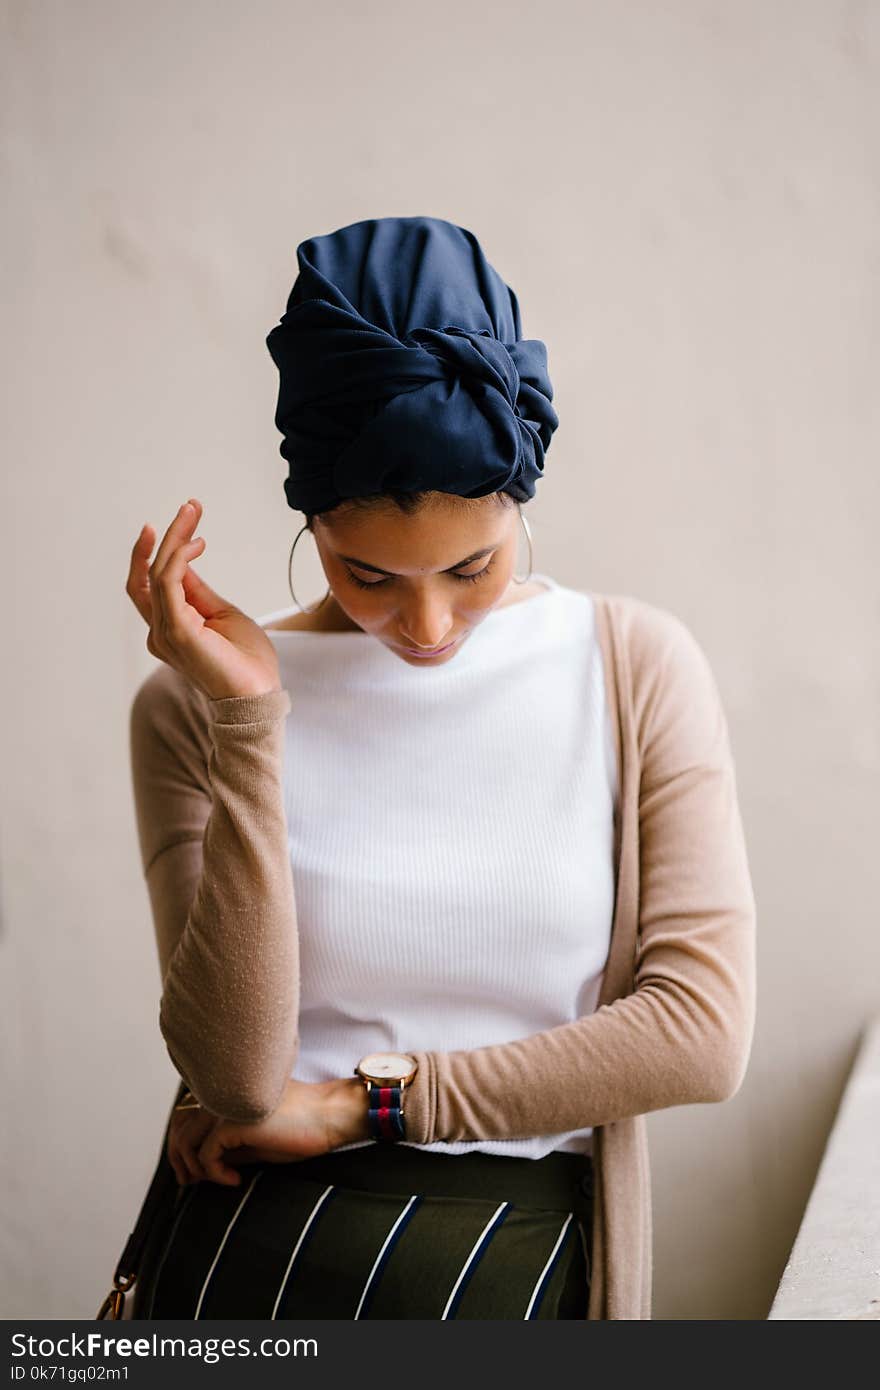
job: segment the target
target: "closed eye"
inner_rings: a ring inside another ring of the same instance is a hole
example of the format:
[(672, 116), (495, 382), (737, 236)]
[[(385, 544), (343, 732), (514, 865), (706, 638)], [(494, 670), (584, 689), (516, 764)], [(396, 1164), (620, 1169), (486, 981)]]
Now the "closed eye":
[[(351, 581), (357, 586), (363, 589), (374, 589), (385, 586), (392, 581), (392, 577), (370, 581), (363, 581), (352, 571), (350, 567), (346, 566), (347, 573)], [(477, 582), (487, 576), (494, 566), (494, 556), (485, 567), (474, 574), (468, 575), (453, 572), (450, 577), (465, 582)]]

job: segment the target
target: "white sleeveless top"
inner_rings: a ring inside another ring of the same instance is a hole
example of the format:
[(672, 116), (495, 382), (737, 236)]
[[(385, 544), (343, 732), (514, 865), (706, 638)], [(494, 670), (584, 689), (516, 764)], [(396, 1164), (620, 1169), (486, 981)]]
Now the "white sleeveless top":
[[(595, 1011), (609, 948), (613, 908), (613, 816), (619, 784), (591, 597), (537, 574), (546, 592), (490, 612), (445, 665), (410, 665), (364, 632), (269, 631), (292, 706), (286, 725), (284, 785), (301, 961), (300, 1047), (292, 1075), (304, 1082), (351, 1076), (356, 1061), (370, 1051), (473, 1048), (527, 1036)], [(591, 1152), (592, 1128), (510, 1140), (434, 1143), (422, 1147), (452, 1154), (474, 1150), (538, 1158), (552, 1150)], [(261, 626), (298, 611), (293, 607), (262, 616)]]

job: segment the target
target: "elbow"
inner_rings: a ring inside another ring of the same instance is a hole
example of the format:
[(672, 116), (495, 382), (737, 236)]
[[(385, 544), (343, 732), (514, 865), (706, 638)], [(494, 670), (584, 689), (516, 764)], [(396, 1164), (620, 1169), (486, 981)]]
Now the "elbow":
[(268, 1068), (257, 1069), (252, 1052), (247, 1052), (236, 1066), (237, 1060), (229, 1046), (222, 1047), (213, 1063), (208, 1056), (208, 1049), (198, 1050), (182, 1045), (160, 1011), (160, 1028), (170, 1060), (178, 1073), (202, 1108), (220, 1119), (239, 1124), (257, 1124), (269, 1118), (280, 1105), (295, 1062), (296, 1050), (291, 1060), (276, 1074), (269, 1074)]
[(742, 995), (735, 1000), (701, 999), (696, 1007), (692, 994), (684, 995), (679, 989), (654, 992), (659, 1005), (663, 1039), (668, 1048), (661, 1086), (666, 1085), (667, 1105), (717, 1103), (732, 1099), (741, 1088), (748, 1068), (754, 1031), (754, 994)]
[(216, 1078), (192, 1063), (185, 1067), (180, 1064), (172, 1048), (166, 1041), (168, 1054), (175, 1068), (202, 1108), (219, 1119), (237, 1124), (248, 1125), (261, 1123), (272, 1116), (281, 1102), (288, 1077), (276, 1088), (260, 1087), (241, 1080), (237, 1085), (233, 1077), (228, 1076), (218, 1083)]
[(738, 1038), (727, 1034), (720, 1038), (715, 1048), (706, 1050), (707, 1063), (701, 1073), (699, 1095), (694, 1098), (703, 1103), (719, 1103), (730, 1100), (739, 1092), (746, 1075), (751, 1049), (751, 1037)]
[(265, 1088), (231, 1084), (213, 1085), (206, 1079), (202, 1081), (196, 1076), (190, 1086), (191, 1091), (201, 1106), (217, 1118), (234, 1124), (251, 1125), (260, 1123), (270, 1118), (279, 1106), (283, 1097), (286, 1080), (274, 1094)]

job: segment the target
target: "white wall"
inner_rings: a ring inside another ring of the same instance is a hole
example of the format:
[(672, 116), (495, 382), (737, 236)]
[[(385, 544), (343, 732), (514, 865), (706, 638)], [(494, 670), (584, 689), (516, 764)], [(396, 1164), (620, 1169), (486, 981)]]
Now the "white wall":
[(163, 528), (189, 494), (204, 500), (205, 577), (253, 614), (287, 605), (287, 550), (302, 518), (287, 507), (273, 414), (277, 378), (263, 341), (285, 306), (300, 240), (366, 216), (432, 214), (469, 226), (522, 301), (525, 334), (547, 341), (560, 421), (531, 516), (538, 568), (573, 586), (635, 594), (681, 614), (708, 650), (728, 709), (760, 921), (759, 1016), (750, 1075), (732, 1102), (652, 1114), (657, 1318), (764, 1318), (790, 1248), (862, 1024), (877, 1008), (878, 614), (878, 134), (880, 130), (880, 6), (829, 0), (626, 0), (622, 3), (272, 3), (7, 2), (3, 9), (5, 381), (8, 388), (0, 550), (2, 589), (2, 1110), (0, 1315), (93, 1317), (150, 1178), (175, 1078), (157, 1028), (158, 971), (131, 810), (126, 723), (133, 690), (151, 667), (142, 623), (123, 590), (130, 548), (143, 520)]

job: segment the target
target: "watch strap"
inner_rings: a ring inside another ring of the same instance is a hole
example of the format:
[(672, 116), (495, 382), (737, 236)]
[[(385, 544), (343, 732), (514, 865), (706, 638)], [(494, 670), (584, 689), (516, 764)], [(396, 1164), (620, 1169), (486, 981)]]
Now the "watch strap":
[(368, 1089), (368, 1125), (370, 1136), (380, 1142), (395, 1142), (406, 1138), (405, 1121), (402, 1106), (402, 1100), (405, 1087), (398, 1084), (389, 1086), (370, 1082), (366, 1084)]

